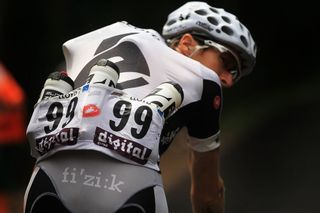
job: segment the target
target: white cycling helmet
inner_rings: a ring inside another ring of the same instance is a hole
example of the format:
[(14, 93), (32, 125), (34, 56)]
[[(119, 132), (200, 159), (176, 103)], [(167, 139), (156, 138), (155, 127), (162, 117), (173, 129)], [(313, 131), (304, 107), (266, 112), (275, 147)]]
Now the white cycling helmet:
[(192, 34), (199, 35), (213, 40), (214, 41), (231, 48), (240, 56), (241, 66), (240, 74), (237, 80), (241, 77), (250, 73), (255, 65), (257, 47), (248, 29), (240, 22), (236, 16), (220, 8), (212, 7), (205, 2), (193, 1), (185, 4), (176, 10), (169, 14), (167, 21), (163, 28), (162, 34), (165, 39), (171, 39), (188, 32)]

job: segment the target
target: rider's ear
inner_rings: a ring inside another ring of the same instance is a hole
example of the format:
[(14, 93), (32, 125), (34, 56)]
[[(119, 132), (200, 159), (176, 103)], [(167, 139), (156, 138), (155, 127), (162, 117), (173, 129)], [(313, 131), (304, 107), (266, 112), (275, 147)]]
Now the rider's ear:
[(189, 56), (194, 52), (195, 47), (197, 44), (197, 43), (193, 37), (190, 33), (187, 33), (183, 35), (179, 41), (177, 48), (177, 52), (178, 51), (184, 55)]

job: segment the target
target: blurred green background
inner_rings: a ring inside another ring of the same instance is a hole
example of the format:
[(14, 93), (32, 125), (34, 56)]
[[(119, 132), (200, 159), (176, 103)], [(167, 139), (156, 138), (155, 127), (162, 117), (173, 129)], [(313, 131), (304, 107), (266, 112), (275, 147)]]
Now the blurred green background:
[[(218, 0), (207, 2), (216, 7), (221, 7), (235, 14), (250, 30), (258, 46), (257, 64), (253, 73), (245, 78), (232, 88), (224, 91), (224, 108), (222, 116), (222, 151), (221, 170), (226, 186), (226, 213), (319, 213), (320, 209), (317, 201), (320, 196), (320, 173), (319, 169), (320, 135), (320, 87), (319, 83), (320, 71), (317, 64), (320, 57), (319, 44), (320, 13), (311, 0), (301, 1), (289, 1)], [(148, 1), (57, 0), (47, 1), (36, 1), (0, 0), (0, 59), (23, 88), (27, 97), (27, 121), (42, 88), (45, 79), (49, 73), (57, 69), (63, 60), (62, 45), (67, 40), (120, 20), (125, 20), (134, 25), (144, 28), (152, 28), (160, 32), (168, 14), (185, 2), (176, 0)], [(163, 169), (169, 205), (171, 212), (191, 212), (189, 198), (189, 180), (187, 172), (186, 146), (178, 140), (164, 156)], [(29, 155), (27, 141), (21, 145), (11, 148), (0, 146), (1, 174), (0, 183), (8, 182), (0, 191), (18, 191), (18, 195), (13, 195), (19, 204), (31, 173), (33, 161)]]

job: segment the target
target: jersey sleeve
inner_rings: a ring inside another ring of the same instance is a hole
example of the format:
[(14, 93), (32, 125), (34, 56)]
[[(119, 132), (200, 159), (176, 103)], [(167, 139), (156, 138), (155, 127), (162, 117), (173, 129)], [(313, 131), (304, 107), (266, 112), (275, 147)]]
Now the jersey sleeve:
[(206, 139), (211, 140), (213, 138), (217, 138), (220, 131), (220, 116), (222, 105), (222, 91), (220, 86), (217, 82), (209, 80), (203, 80), (203, 90), (201, 99), (193, 105), (194, 109), (192, 111), (196, 112), (192, 116), (187, 125), (188, 129), (189, 136), (194, 139), (198, 139), (202, 141)]

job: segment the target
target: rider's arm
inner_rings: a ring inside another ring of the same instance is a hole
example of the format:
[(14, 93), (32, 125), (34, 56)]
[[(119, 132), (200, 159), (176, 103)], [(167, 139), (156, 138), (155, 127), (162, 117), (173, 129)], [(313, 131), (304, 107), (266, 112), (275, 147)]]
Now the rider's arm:
[(201, 100), (196, 107), (198, 107), (197, 114), (193, 115), (191, 120), (188, 125), (189, 139), (188, 144), (190, 148), (190, 159), (189, 164), (191, 179), (191, 197), (194, 213), (222, 213), (224, 205), (224, 185), (219, 173), (219, 148), (220, 144), (219, 140), (220, 130), (219, 126), (220, 120), (220, 114), (222, 102), (221, 88), (217, 83), (210, 81), (204, 81), (204, 88)]
[(222, 213), (224, 208), (224, 186), (223, 181), (219, 173), (219, 148), (206, 152), (200, 152), (190, 149), (190, 160), (189, 165), (191, 176), (191, 199), (194, 213)]

